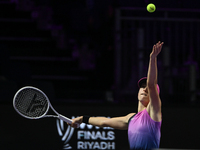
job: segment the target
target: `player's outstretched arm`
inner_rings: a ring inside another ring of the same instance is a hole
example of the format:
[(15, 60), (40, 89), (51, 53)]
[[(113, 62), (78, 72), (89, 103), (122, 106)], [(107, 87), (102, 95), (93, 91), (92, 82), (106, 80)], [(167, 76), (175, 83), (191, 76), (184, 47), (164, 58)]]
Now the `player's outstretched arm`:
[[(134, 113), (131, 113), (127, 115), (122, 117), (115, 117), (111, 118), (101, 117), (90, 117), (88, 121), (88, 125), (89, 124), (100, 127), (110, 127), (121, 130), (127, 130), (128, 128), (128, 121), (130, 117), (134, 115)], [(83, 116), (82, 116), (72, 119), (72, 123), (71, 126), (76, 128), (77, 127), (76, 123), (80, 124), (83, 123)]]
[(157, 57), (158, 55), (161, 51), (162, 47), (164, 43), (162, 42), (158, 42), (158, 43), (154, 45), (152, 51), (150, 55), (149, 65), (147, 79), (147, 86), (149, 91), (150, 101), (150, 115), (152, 119), (156, 121), (160, 121), (161, 119), (161, 102), (158, 91), (157, 90)]

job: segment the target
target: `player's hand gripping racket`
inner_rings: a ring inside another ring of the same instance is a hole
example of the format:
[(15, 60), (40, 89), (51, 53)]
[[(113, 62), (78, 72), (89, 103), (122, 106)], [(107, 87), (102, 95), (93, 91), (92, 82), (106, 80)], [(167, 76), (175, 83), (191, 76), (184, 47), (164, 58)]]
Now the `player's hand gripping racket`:
[[(62, 120), (67, 123), (71, 124), (72, 122), (72, 120), (58, 113), (52, 106), (48, 98), (44, 92), (37, 88), (31, 86), (27, 86), (18, 90), (14, 96), (13, 101), (13, 105), (15, 110), (22, 116), (29, 119), (38, 119), (46, 117), (53, 117), (58, 118)], [(48, 109), (49, 111), (49, 105), (53, 111), (54, 111), (56, 115), (47, 115)], [(77, 124), (77, 127), (79, 127), (79, 124)]]

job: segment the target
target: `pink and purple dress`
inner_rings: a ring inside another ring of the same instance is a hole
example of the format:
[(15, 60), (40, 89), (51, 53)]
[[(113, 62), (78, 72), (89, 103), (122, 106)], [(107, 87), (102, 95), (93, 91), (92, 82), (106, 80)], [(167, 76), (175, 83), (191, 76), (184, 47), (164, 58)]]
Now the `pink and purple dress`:
[(128, 136), (130, 147), (131, 150), (150, 150), (155, 148), (159, 148), (161, 133), (160, 131), (161, 127), (161, 122), (163, 121), (157, 122), (153, 120), (152, 120), (148, 113), (146, 109), (143, 110), (132, 117), (131, 117), (129, 121), (128, 132)]

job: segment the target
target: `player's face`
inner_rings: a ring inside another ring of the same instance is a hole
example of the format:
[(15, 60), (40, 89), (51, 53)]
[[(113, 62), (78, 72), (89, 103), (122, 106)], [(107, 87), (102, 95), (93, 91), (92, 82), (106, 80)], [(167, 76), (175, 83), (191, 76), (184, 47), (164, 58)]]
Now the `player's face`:
[(148, 90), (146, 84), (142, 84), (142, 85), (139, 90), (138, 95), (138, 100), (140, 101), (149, 102), (149, 97)]

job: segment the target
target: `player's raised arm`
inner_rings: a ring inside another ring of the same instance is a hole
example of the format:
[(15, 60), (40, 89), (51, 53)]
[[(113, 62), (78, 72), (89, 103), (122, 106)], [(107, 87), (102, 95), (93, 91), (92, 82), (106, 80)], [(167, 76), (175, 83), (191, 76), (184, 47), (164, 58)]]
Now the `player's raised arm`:
[(150, 99), (149, 110), (150, 108), (150, 115), (152, 119), (156, 121), (160, 121), (161, 119), (161, 101), (159, 95), (159, 91), (157, 83), (157, 57), (158, 55), (161, 51), (162, 47), (164, 43), (163, 42), (159, 42), (153, 46), (152, 51), (150, 55), (149, 65), (147, 79), (147, 85), (149, 93)]
[(89, 124), (100, 127), (111, 127), (117, 129), (123, 130), (127, 130), (128, 128), (128, 121), (130, 117), (134, 115), (134, 113), (131, 113), (127, 115), (122, 117), (115, 117), (111, 118), (101, 117), (94, 117), (82, 116), (72, 119), (72, 123), (71, 126), (76, 128), (76, 123), (80, 124), (83, 123)]

